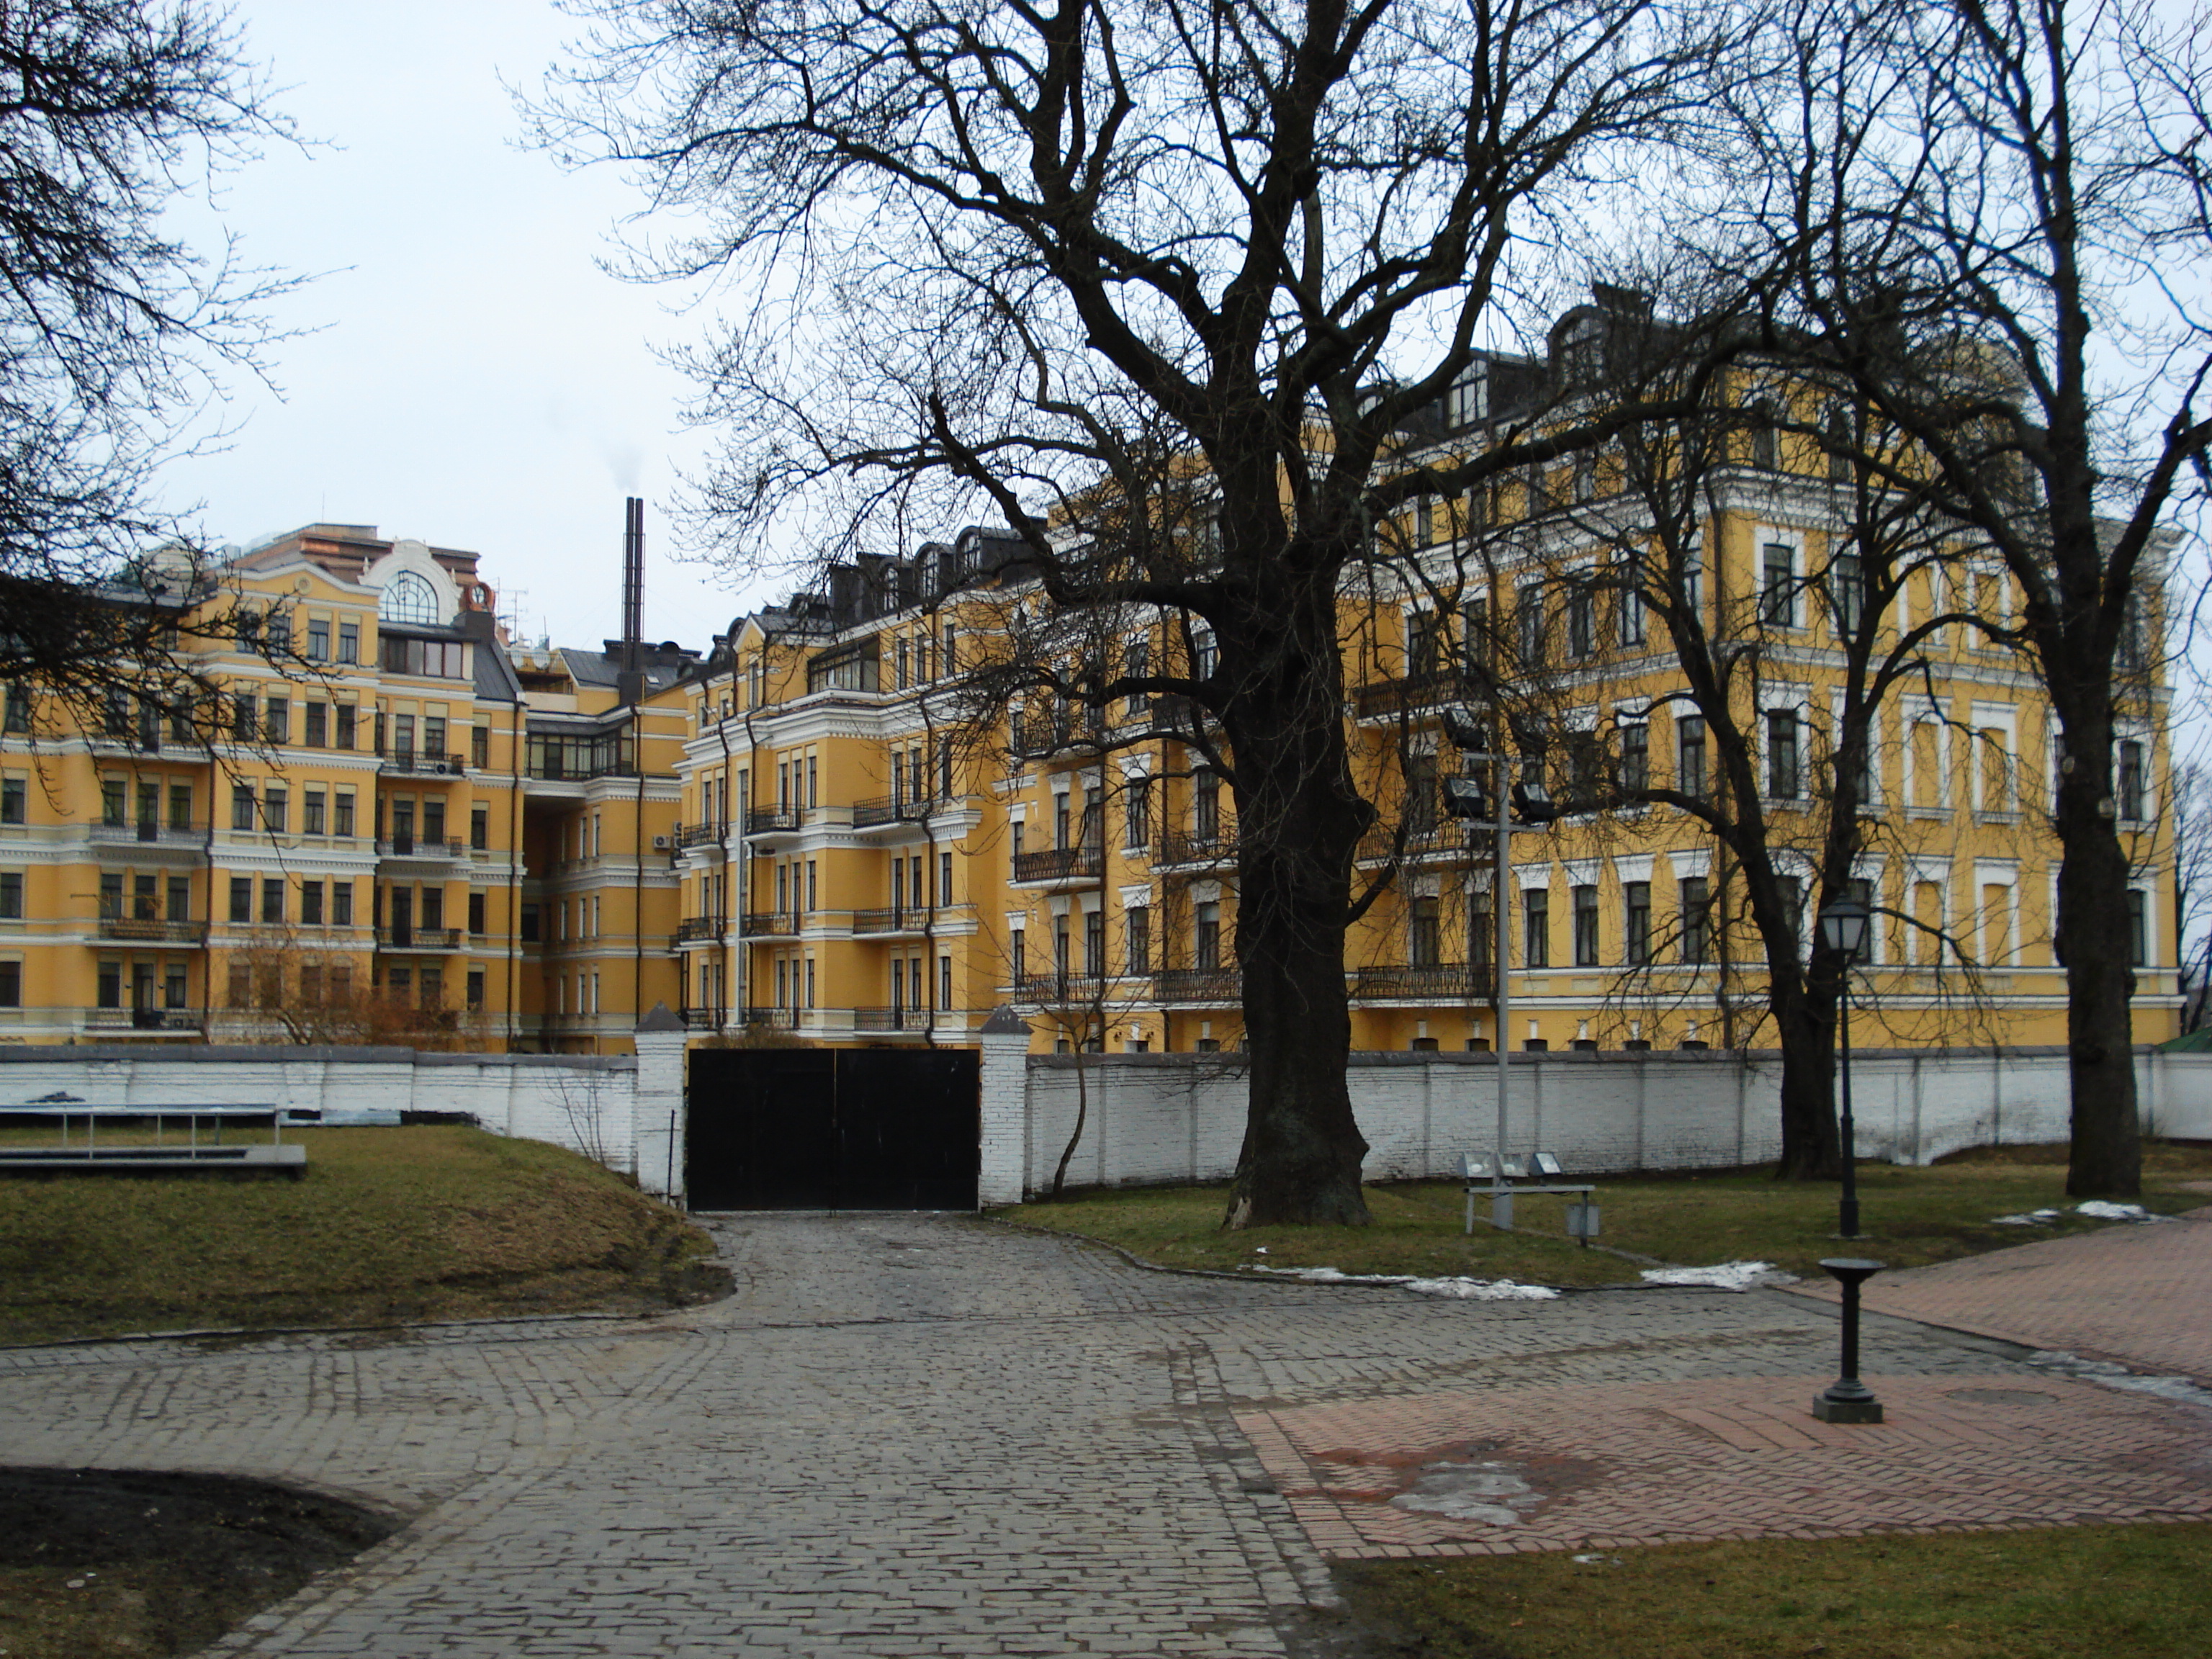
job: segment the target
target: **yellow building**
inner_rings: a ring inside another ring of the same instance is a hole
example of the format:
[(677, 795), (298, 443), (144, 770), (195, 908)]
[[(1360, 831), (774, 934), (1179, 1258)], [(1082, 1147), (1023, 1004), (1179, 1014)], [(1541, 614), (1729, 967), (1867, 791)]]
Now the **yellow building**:
[[(1138, 697), (1099, 713), (1012, 701), (980, 712), (965, 678), (1043, 604), (1015, 542), (972, 529), (953, 544), (835, 571), (825, 593), (741, 619), (672, 699), (683, 701), (683, 1003), (695, 1028), (785, 1030), (817, 1042), (963, 1042), (1001, 1002), (1031, 1017), (1037, 1047), (1202, 1051), (1240, 1042), (1234, 809), (1224, 783), (1182, 741), (1190, 711)], [(1425, 502), (1394, 527), (1403, 556), (1345, 601), (1346, 714), (1364, 789), (1384, 810), (1360, 867), (1387, 887), (1346, 939), (1356, 1048), (1771, 1046), (1763, 950), (1745, 923), (1729, 860), (1705, 825), (1674, 805), (1588, 813), (1514, 834), (1506, 881), (1511, 1030), (1495, 1018), (1493, 835), (1447, 811), (1442, 784), (1467, 767), (1440, 717), (1468, 697), (1467, 656), (1486, 651), (1542, 667), (1556, 795), (1583, 762), (1702, 794), (1718, 775), (1705, 724), (1669, 698), (1683, 684), (1663, 623), (1607, 586), (1607, 562), (1632, 543), (1622, 463), (1601, 454), (1459, 503)], [(1875, 716), (1856, 881), (1877, 914), (1859, 1001), (1862, 1043), (2062, 1043), (2067, 989), (2051, 940), (2057, 848), (2044, 813), (2057, 757), (2046, 703), (2027, 665), (1969, 627), (1950, 626), (1917, 647), (1915, 676)], [(1759, 665), (1734, 690), (1777, 863), (1808, 896), (1844, 670), (1833, 607), (1855, 604), (1840, 549), (1846, 482), (1801, 422), (1731, 434), (1699, 494), (1695, 607), (1717, 637), (1759, 636)], [(2128, 652), (2142, 675), (2120, 741), (2114, 810), (2133, 849), (2138, 1037), (2155, 1042), (2179, 1029), (2171, 848), (2158, 796), (2166, 769), (2154, 603)], [(2002, 616), (2012, 601), (2001, 569), (1947, 552), (1910, 577), (1881, 637), (1960, 610)], [(1181, 672), (1207, 640), (1135, 617), (1087, 619), (1088, 645), (1130, 672)], [(1492, 412), (1465, 388), (1407, 453), (1449, 453)], [(1491, 386), (1540, 382), (1541, 366), (1499, 359)]]
[(222, 688), (219, 720), (169, 720), (149, 702), (112, 704), (99, 730), (82, 732), (25, 696), (12, 699), (0, 738), (0, 1040), (371, 1042), (592, 1051), (621, 1049), (642, 1012), (679, 994), (670, 950), (677, 902), (671, 856), (679, 721), (641, 707), (693, 662), (675, 647), (644, 647), (630, 684), (623, 641), (599, 652), (510, 650), (474, 554), (380, 538), (372, 526), (315, 524), (198, 571), (176, 562), (181, 618), (224, 615), (227, 638), (183, 634), (198, 672)]

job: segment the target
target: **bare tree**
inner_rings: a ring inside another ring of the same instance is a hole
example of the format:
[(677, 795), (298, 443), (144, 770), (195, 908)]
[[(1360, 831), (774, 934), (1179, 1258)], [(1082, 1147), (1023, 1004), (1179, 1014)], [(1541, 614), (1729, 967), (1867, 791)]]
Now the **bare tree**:
[(2130, 659), (2151, 650), (2164, 522), (2200, 490), (2212, 425), (2197, 404), (2212, 368), (2212, 327), (2191, 308), (2212, 258), (2212, 175), (2204, 155), (2212, 97), (2203, 60), (2206, 17), (2127, 0), (1801, 0), (1776, 42), (1764, 82), (1740, 104), (1747, 146), (1732, 175), (1750, 187), (1732, 198), (1731, 264), (1775, 275), (1770, 313), (1911, 445), (1899, 474), (2001, 557), (2025, 597), (2021, 625), (2063, 732), (2064, 753), (2051, 817), (2063, 848), (2057, 937), (2068, 973), (2073, 1128), (2069, 1194), (2134, 1195), (2141, 1175), (2131, 1020), (2130, 859), (2113, 810), (2116, 723), (2126, 715)]
[(264, 142), (290, 137), (225, 12), (185, 0), (31, 0), (0, 9), (0, 677), (32, 732), (99, 731), (121, 699), (173, 726), (214, 719), (211, 691), (191, 647), (235, 631), (239, 621), (179, 524), (152, 504), (151, 476), (234, 372), (258, 373), (275, 333), (263, 307), (293, 283), (240, 264), (234, 246), (204, 254), (174, 239), (166, 216), (189, 195), (194, 171), (210, 176), (251, 159)]
[(1154, 607), (1209, 643), (1205, 671), (1116, 676), (1091, 696), (1176, 695), (1215, 723), (1240, 825), (1237, 947), (1251, 1054), (1250, 1109), (1229, 1222), (1363, 1222), (1359, 1136), (1344, 1084), (1350, 1026), (1341, 958), (1358, 848), (1373, 817), (1348, 762), (1338, 617), (1342, 575), (1369, 554), (1368, 526), (1426, 489), (1447, 494), (1533, 454), (1509, 446), (1418, 477), (1377, 469), (1410, 416), (1445, 398), (1518, 295), (1542, 281), (1540, 240), (1676, 121), (1703, 112), (1719, 28), (1637, 0), (1205, 5), (1085, 0), (980, 9), (919, 0), (832, 10), (779, 0), (739, 9), (661, 0), (589, 6), (598, 27), (540, 122), (557, 154), (630, 163), (657, 204), (686, 215), (678, 243), (642, 252), (646, 276), (718, 278), (744, 297), (727, 331), (682, 358), (700, 380), (699, 416), (731, 434), (701, 509), (729, 545), (753, 546), (796, 516), (833, 547), (967, 518), (980, 498), (1013, 530), (1052, 605)]

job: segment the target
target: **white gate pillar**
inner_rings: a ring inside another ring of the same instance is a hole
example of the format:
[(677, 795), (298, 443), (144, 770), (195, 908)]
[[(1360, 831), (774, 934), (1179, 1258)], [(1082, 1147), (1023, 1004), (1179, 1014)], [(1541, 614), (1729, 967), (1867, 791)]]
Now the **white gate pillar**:
[(635, 1174), (642, 1191), (675, 1198), (682, 1191), (684, 1166), (684, 1067), (689, 1034), (685, 1023), (662, 1001), (646, 1015), (633, 1032), (637, 1061), (633, 1105), (633, 1143), (636, 1162)]
[(1029, 1167), (1029, 1115), (1027, 1095), (1027, 1057), (1031, 1036), (1030, 1026), (1007, 1006), (998, 1007), (981, 1029), (980, 1072), (981, 1112), (978, 1202), (982, 1208), (1021, 1203)]

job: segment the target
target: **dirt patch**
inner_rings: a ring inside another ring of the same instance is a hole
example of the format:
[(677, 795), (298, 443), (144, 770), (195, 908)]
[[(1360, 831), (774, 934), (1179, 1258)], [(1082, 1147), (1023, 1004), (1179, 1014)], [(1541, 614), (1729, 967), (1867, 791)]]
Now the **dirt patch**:
[(179, 1656), (197, 1652), (248, 1617), (394, 1533), (402, 1521), (343, 1501), (258, 1481), (218, 1476), (123, 1471), (0, 1468), (0, 1650), (14, 1659), (68, 1659), (99, 1655)]

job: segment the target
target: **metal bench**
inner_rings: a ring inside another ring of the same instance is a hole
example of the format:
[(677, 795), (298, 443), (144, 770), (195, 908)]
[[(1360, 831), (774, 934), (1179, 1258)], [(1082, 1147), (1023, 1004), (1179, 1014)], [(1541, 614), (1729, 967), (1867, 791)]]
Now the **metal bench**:
[[(1600, 1218), (1594, 1184), (1562, 1182), (1551, 1179), (1565, 1173), (1559, 1159), (1552, 1153), (1536, 1152), (1525, 1166), (1521, 1161), (1480, 1153), (1463, 1155), (1461, 1161), (1466, 1200), (1465, 1234), (1473, 1235), (1477, 1194), (1487, 1192), (1492, 1199), (1492, 1225), (1501, 1230), (1511, 1229), (1515, 1193), (1582, 1194), (1583, 1202), (1566, 1206), (1566, 1231), (1586, 1249), (1589, 1239), (1598, 1235)], [(1528, 1182), (1532, 1174), (1540, 1180)]]

